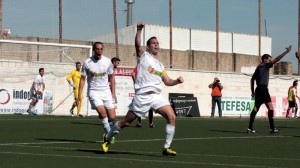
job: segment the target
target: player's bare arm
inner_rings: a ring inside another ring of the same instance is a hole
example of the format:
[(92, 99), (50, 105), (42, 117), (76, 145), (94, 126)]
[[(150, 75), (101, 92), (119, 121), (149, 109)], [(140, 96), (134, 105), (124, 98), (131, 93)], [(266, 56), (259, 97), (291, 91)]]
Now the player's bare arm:
[(272, 62), (274, 64), (281, 60), (285, 55), (291, 51), (292, 45), (290, 45), (287, 49), (286, 47), (286, 51), (285, 51), (281, 54), (273, 59)]
[(114, 74), (110, 74), (112, 75), (108, 75), (109, 80), (111, 83), (111, 88), (112, 96), (115, 101), (116, 102), (117, 102), (117, 98), (115, 92), (115, 78)]
[(166, 86), (172, 86), (183, 83), (184, 82), (184, 78), (181, 76), (176, 79), (177, 80), (172, 79), (166, 74), (162, 76), (162, 80)]
[(39, 91), (38, 90), (38, 83), (37, 82), (33, 82), (35, 92)]
[(136, 73), (133, 73), (132, 76), (133, 82), (136, 83)]
[(78, 103), (79, 102), (80, 102), (82, 98), (82, 93), (86, 78), (86, 76), (85, 75), (81, 75), (80, 82), (79, 81), (78, 99), (76, 101), (77, 105)]
[(135, 44), (136, 52), (136, 56), (139, 57), (143, 54), (144, 50), (141, 45), (141, 34), (142, 30), (144, 27), (145, 26), (143, 22), (139, 22), (137, 25), (137, 32), (135, 38)]

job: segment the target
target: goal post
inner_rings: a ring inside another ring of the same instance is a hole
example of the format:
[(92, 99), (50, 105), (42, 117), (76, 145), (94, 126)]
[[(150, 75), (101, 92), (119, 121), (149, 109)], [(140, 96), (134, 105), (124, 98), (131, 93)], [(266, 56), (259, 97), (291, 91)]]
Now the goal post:
[[(85, 45), (54, 43), (10, 40), (5, 40), (1, 39), (0, 42), (0, 99), (1, 106), (0, 107), (0, 114), (27, 114), (26, 111), (30, 102), (29, 91), (34, 79), (39, 73), (39, 68), (45, 68), (46, 88), (43, 97), (38, 104), (38, 114), (65, 115), (70, 115), (69, 111), (74, 101), (73, 88), (69, 86), (68, 82), (65, 80), (68, 74), (76, 68), (74, 62), (83, 62), (88, 57), (92, 55), (92, 45)], [(89, 104), (86, 95), (82, 105), (81, 114), (89, 115)], [(42, 61), (31, 61), (23, 58), (29, 55), (39, 55)], [(56, 57), (59, 53), (63, 53), (67, 58), (62, 62), (58, 62)], [(77, 110), (75, 107), (74, 113), (76, 114)]]
[(59, 43), (54, 43), (38, 42), (25, 41), (9, 40), (1, 40), (0, 38), (0, 43), (6, 43), (21, 44), (36, 45), (47, 46), (51, 46), (66, 47), (81, 48), (85, 48), (89, 49), (89, 54), (92, 55), (92, 46), (84, 45), (67, 44)]

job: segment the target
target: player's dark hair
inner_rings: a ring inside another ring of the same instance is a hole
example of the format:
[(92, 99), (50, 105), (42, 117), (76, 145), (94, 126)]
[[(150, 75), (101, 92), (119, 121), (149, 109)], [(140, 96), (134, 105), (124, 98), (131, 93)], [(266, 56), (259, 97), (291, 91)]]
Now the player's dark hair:
[(296, 81), (293, 81), (293, 86), (296, 86), (298, 84), (298, 80), (294, 80)]
[(114, 56), (111, 60), (112, 63), (116, 62), (121, 61), (119, 58), (115, 57)]
[(267, 58), (272, 57), (268, 54), (264, 54), (261, 58), (262, 63), (264, 59), (269, 59)]
[(93, 51), (95, 51), (96, 45), (101, 44), (103, 47), (103, 43), (101, 42), (96, 42), (94, 43), (93, 44), (93, 48), (92, 46)]
[(154, 36), (148, 39), (146, 44), (148, 45), (146, 46), (149, 46), (151, 42), (152, 39), (158, 39)]
[(81, 64), (81, 62), (76, 62), (75, 65)]
[(44, 71), (44, 68), (39, 68), (39, 72)]

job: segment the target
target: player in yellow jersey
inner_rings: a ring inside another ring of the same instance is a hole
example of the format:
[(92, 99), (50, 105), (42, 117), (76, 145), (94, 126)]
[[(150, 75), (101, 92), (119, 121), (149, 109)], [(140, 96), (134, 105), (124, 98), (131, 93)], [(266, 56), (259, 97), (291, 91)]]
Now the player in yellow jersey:
[[(79, 102), (79, 104), (76, 103), (76, 101), (78, 98), (79, 88), (79, 84), (81, 76), (81, 72), (80, 71), (81, 67), (81, 63), (80, 62), (76, 62), (76, 70), (74, 70), (68, 75), (66, 79), (70, 85), (71, 86), (73, 87), (74, 96), (75, 100), (71, 107), (70, 112), (71, 116), (75, 116), (74, 115), (73, 111), (76, 106), (77, 106), (77, 116), (79, 117), (83, 117), (80, 113), (81, 108), (82, 104), (82, 101)], [(82, 100), (83, 98), (83, 93), (82, 95)], [(71, 81), (72, 78), (72, 83)]]
[(299, 101), (300, 100), (299, 95), (298, 97), (297, 92), (298, 80), (296, 80), (293, 82), (293, 86), (290, 86), (288, 90), (288, 100), (289, 104), (286, 115), (286, 118), (290, 118), (289, 113), (290, 109), (292, 109), (292, 113), (294, 113), (294, 118), (297, 118), (297, 113), (298, 107), (296, 97)]

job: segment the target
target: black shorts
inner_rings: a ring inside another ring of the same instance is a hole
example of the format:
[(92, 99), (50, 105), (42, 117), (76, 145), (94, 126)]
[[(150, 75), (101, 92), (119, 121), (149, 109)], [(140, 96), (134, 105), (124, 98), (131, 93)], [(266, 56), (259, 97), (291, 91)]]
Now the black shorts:
[(296, 103), (293, 101), (289, 101), (289, 108), (291, 108), (296, 107)]
[(268, 90), (268, 87), (263, 85), (260, 85), (256, 87), (255, 92), (255, 105), (258, 109), (262, 104), (265, 104), (271, 102), (271, 98)]

